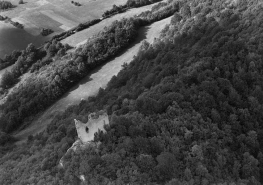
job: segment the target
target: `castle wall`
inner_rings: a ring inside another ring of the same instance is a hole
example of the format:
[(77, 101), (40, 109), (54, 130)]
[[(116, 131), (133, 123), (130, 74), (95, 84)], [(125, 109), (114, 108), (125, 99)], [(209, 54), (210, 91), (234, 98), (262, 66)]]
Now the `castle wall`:
[(78, 135), (79, 138), (83, 143), (88, 142), (94, 140), (94, 135), (99, 129), (103, 131), (105, 131), (104, 129), (104, 125), (109, 124), (109, 119), (107, 114), (105, 113), (102, 114), (97, 117), (99, 118), (93, 118), (91, 114), (89, 117), (89, 119), (87, 123), (82, 123), (82, 122), (75, 119), (74, 118), (76, 128)]

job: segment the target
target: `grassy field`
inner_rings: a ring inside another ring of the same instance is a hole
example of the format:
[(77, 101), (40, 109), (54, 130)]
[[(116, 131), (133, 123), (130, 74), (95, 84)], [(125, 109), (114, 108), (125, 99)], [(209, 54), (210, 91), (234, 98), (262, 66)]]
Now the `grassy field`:
[[(1, 15), (10, 17), (11, 19), (20, 23), (24, 25), (24, 30), (21, 30), (14, 27), (12, 25), (6, 24), (0, 21), (0, 57), (4, 57), (4, 54), (8, 54), (15, 49), (24, 49), (28, 44), (32, 42), (33, 44), (38, 45), (48, 39), (55, 34), (57, 34), (76, 26), (80, 23), (95, 19), (96, 18), (100, 18), (105, 11), (109, 9), (115, 4), (117, 5), (124, 4), (127, 0), (113, 0), (109, 1), (101, 0), (79, 0), (77, 1), (83, 5), (79, 7), (71, 4), (71, 0), (26, 0), (24, 4), (19, 5), (17, 0), (8, 0), (18, 7), (7, 11), (0, 12)], [(53, 34), (48, 37), (43, 38), (40, 34), (41, 28), (49, 28), (55, 31)]]
[(9, 54), (14, 50), (21, 50), (26, 48), (29, 43), (33, 43), (37, 46), (40, 46), (47, 38), (40, 36), (35, 36), (31, 34), (30, 34), (24, 30), (16, 28), (12, 25), (10, 23), (6, 23), (2, 21), (0, 21), (0, 58), (3, 58), (5, 54)]
[[(117, 5), (126, 3), (126, 0), (113, 0), (109, 1), (101, 0), (79, 0), (77, 1), (83, 5), (79, 7), (72, 4), (70, 0), (27, 0), (25, 4), (18, 5), (18, 0), (10, 0), (14, 5), (18, 6), (10, 11), (1, 12), (1, 14), (9, 17), (13, 19), (16, 18), (21, 18), (35, 25), (40, 28), (47, 27), (55, 29), (61, 25), (65, 25), (71, 28), (83, 22), (97, 18), (100, 18), (105, 11), (111, 8), (115, 4)], [(48, 16), (51, 19), (47, 19)]]
[[(43, 113), (31, 121), (31, 124), (21, 131), (13, 135), (20, 140), (18, 143), (25, 141), (30, 134), (35, 134), (44, 130), (48, 124), (52, 121), (53, 116), (57, 113), (66, 110), (68, 106), (80, 103), (81, 99), (85, 99), (96, 94), (100, 88), (105, 88), (110, 79), (120, 71), (124, 63), (129, 63), (132, 59), (134, 55), (136, 55), (143, 40), (146, 40), (151, 43), (158, 37), (162, 29), (170, 22), (171, 18), (167, 18), (149, 26), (145, 27), (140, 30), (138, 39), (134, 43), (134, 44), (123, 53), (121, 55), (110, 61), (100, 68), (93, 71), (81, 81), (59, 100), (50, 107)], [(73, 119), (72, 122), (73, 125)]]
[(151, 4), (153, 5), (143, 6), (145, 7), (135, 8), (131, 9), (124, 13), (118, 14), (114, 16), (104, 20), (97, 24), (89, 28), (82, 31), (78, 32), (71, 36), (61, 41), (61, 42), (65, 44), (66, 43), (74, 47), (76, 47), (87, 42), (87, 39), (91, 37), (100, 31), (101, 31), (106, 27), (112, 24), (112, 22), (116, 21), (117, 20), (121, 20), (122, 18), (126, 18), (131, 17), (135, 15), (139, 14), (143, 12), (151, 9), (155, 4)]

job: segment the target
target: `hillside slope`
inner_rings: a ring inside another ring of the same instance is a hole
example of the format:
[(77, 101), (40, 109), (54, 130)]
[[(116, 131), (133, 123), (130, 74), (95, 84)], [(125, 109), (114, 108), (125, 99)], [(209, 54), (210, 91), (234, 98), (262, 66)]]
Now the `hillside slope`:
[(65, 111), (69, 106), (80, 103), (81, 100), (84, 100), (91, 96), (94, 96), (99, 90), (99, 88), (105, 88), (110, 79), (115, 75), (121, 70), (124, 63), (129, 63), (137, 53), (143, 41), (146, 41), (153, 44), (154, 38), (159, 37), (161, 30), (170, 22), (171, 18), (170, 17), (157, 22), (156, 22), (151, 25), (141, 29), (137, 39), (133, 45), (114, 59), (110, 61), (99, 69), (95, 69), (91, 74), (87, 76), (71, 89), (68, 93), (55, 103), (43, 113), (38, 117), (33, 120), (30, 125), (23, 130), (13, 135), (21, 142), (25, 141), (29, 135), (32, 135), (43, 131), (46, 127), (53, 119), (53, 117), (56, 113)]
[[(140, 28), (173, 15), (173, 13), (179, 10), (179, 3), (171, 1), (168, 3), (159, 3), (154, 6), (151, 11), (144, 12), (138, 17), (123, 19), (113, 22), (110, 26), (106, 27), (97, 34), (95, 38), (75, 50), (74, 52), (65, 53), (70, 47), (55, 40), (49, 43), (46, 43), (44, 47), (40, 49), (36, 49), (33, 45), (29, 45), (16, 62), (11, 72), (5, 75), (1, 83), (1, 87), (5, 89), (6, 91), (20, 81), (17, 86), (18, 88), (13, 89), (7, 96), (4, 102), (0, 106), (1, 113), (0, 116), (0, 130), (10, 133), (22, 126), (26, 126), (25, 120), (36, 115), (47, 108), (60, 98), (73, 86), (97, 67), (107, 62), (121, 53), (135, 41), (139, 32)], [(20, 77), (28, 71), (31, 73), (22, 83)]]
[(156, 2), (155, 4), (153, 4), (137, 8), (134, 8), (130, 9), (124, 13), (121, 13), (113, 16), (109, 18), (105, 19), (98, 24), (95, 25), (89, 28), (82, 31), (78, 32), (71, 36), (61, 41), (61, 43), (66, 44), (66, 43), (74, 47), (79, 46), (82, 44), (85, 44), (89, 38), (96, 35), (96, 34), (104, 29), (104, 27), (111, 25), (114, 21), (124, 19), (122, 18), (127, 18), (132, 17), (135, 15), (137, 15), (143, 12), (151, 10), (151, 8), (157, 4)]
[[(70, 107), (64, 112), (55, 116), (52, 121), (43, 132), (28, 138), (27, 142), (18, 146), (12, 145), (1, 146), (0, 171), (0, 184), (61, 184), (70, 185), (79, 183), (76, 178), (81, 175), (87, 180), (81, 184), (118, 185), (128, 184), (135, 185), (175, 185), (220, 185), (224, 184), (237, 185), (259, 185), (263, 183), (263, 80), (263, 26), (262, 22), (263, 10), (263, 1), (245, 0), (240, 1), (218, 0), (191, 0), (178, 2), (179, 10), (173, 16), (169, 25), (161, 32), (161, 36), (151, 44), (144, 42), (136, 57), (109, 81), (106, 88), (99, 91), (97, 95)], [(75, 140), (76, 134), (74, 118), (86, 123), (89, 113), (105, 109), (109, 117), (109, 125), (105, 126), (106, 133), (99, 132), (94, 135), (94, 140), (99, 146), (65, 154)], [(64, 155), (63, 169), (57, 168), (58, 162)], [(147, 13), (143, 13), (145, 17), (152, 16)]]

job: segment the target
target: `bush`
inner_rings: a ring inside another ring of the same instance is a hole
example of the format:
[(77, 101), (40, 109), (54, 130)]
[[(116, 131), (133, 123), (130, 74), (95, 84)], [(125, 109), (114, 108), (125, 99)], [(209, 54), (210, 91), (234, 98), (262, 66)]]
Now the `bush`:
[(0, 10), (5, 10), (6, 9), (13, 8), (14, 7), (11, 2), (7, 1), (0, 1)]

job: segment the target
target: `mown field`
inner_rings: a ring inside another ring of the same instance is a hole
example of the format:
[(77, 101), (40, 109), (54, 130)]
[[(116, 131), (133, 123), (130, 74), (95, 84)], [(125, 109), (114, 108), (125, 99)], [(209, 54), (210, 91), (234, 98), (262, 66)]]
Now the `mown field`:
[[(47, 40), (52, 36), (72, 28), (76, 26), (80, 23), (95, 19), (100, 18), (105, 11), (111, 8), (114, 4), (118, 5), (123, 4), (127, 1), (123, 0), (117, 0), (105, 1), (101, 0), (91, 1), (81, 0), (77, 1), (82, 5), (78, 7), (72, 4), (70, 0), (28, 0), (23, 4), (19, 5), (17, 0), (9, 0), (13, 4), (18, 6), (13, 9), (6, 11), (0, 12), (0, 15), (10, 17), (14, 21), (18, 22), (24, 25), (24, 30), (18, 29), (7, 23), (0, 21), (0, 58), (9, 53), (15, 49), (24, 49), (27, 44), (32, 43), (36, 45), (42, 44), (46, 40)], [(54, 33), (45, 38), (40, 35), (42, 28), (47, 28), (52, 29)]]
[[(59, 26), (61, 32), (67, 28), (72, 28), (80, 23), (88, 21), (93, 19), (100, 18), (103, 13), (114, 5), (124, 4), (126, 2), (123, 0), (119, 0), (105, 1), (101, 0), (91, 1), (81, 0), (77, 1), (82, 5), (80, 6), (76, 6), (72, 4), (70, 0), (37, 0), (39, 1), (32, 0), (28, 0), (25, 4), (19, 5), (11, 11), (2, 12), (1, 14), (9, 17), (13, 19), (19, 18), (22, 24), (24, 21), (25, 27), (31, 27), (33, 25), (39, 28), (45, 28), (58, 29)], [(10, 1), (16, 6), (18, 1), (14, 0)]]
[(82, 31), (78, 32), (71, 36), (61, 41), (63, 44), (67, 44), (66, 43), (72, 46), (76, 47), (87, 42), (88, 39), (93, 36), (100, 31), (102, 31), (104, 28), (105, 27), (109, 26), (113, 22), (117, 20), (121, 20), (122, 18), (126, 18), (131, 17), (135, 15), (137, 15), (145, 11), (151, 10), (151, 8), (156, 4), (150, 4), (152, 5), (144, 6), (139, 8), (135, 8), (131, 9), (124, 13), (121, 13), (109, 18), (102, 21), (100, 23), (93, 26), (89, 28)]

